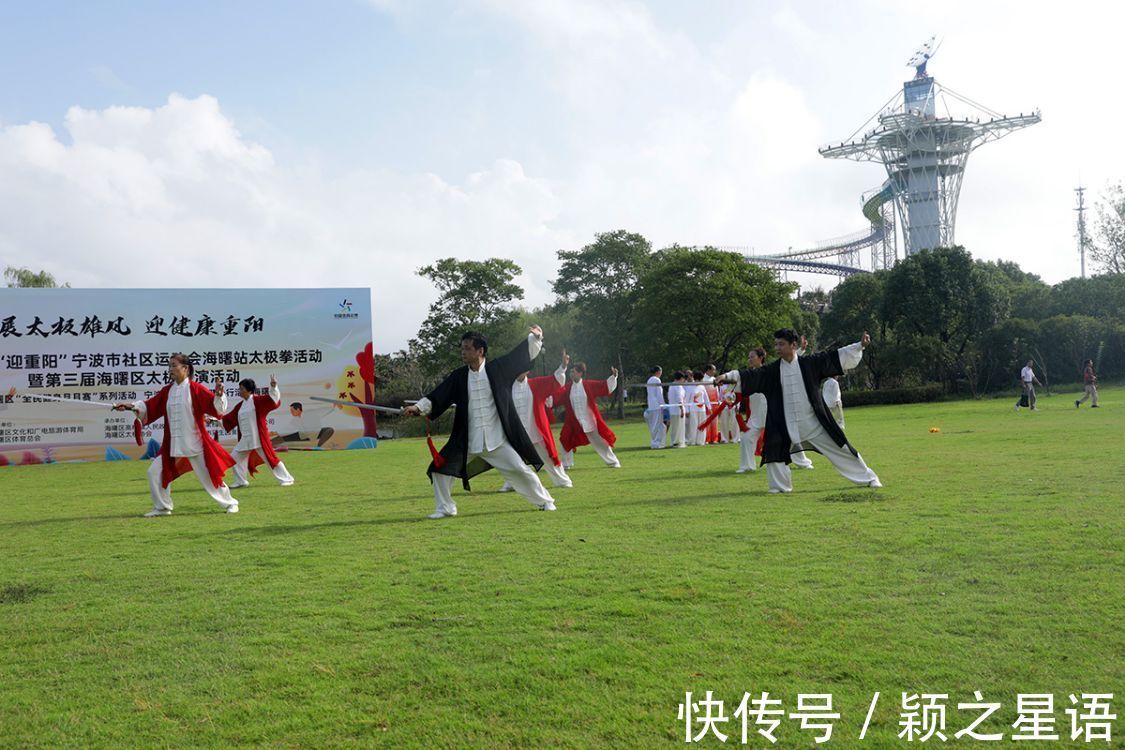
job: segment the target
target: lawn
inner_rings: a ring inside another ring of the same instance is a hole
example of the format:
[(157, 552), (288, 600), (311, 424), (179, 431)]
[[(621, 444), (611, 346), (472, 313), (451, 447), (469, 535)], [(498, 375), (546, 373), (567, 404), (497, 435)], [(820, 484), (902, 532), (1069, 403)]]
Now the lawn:
[[(785, 712), (796, 711), (798, 693), (831, 693), (838, 718), (829, 747), (899, 747), (902, 692), (948, 694), (945, 733), (954, 747), (977, 744), (953, 737), (980, 713), (956, 709), (977, 691), (1002, 706), (978, 730), (1013, 735), (1019, 693), (1053, 693), (1059, 746), (1069, 746), (1069, 694), (1114, 692), (1113, 712), (1125, 715), (1123, 654), (1125, 389), (1105, 389), (1100, 410), (1074, 409), (1071, 396), (1041, 397), (1039, 413), (1013, 412), (1007, 399), (849, 409), (846, 431), (886, 486), (880, 490), (851, 487), (814, 453), (815, 471), (795, 471), (793, 495), (767, 495), (765, 472), (736, 476), (737, 450), (730, 445), (650, 452), (643, 423), (614, 424), (622, 470), (605, 469), (589, 449), (580, 452), (572, 490), (555, 490), (558, 513), (540, 513), (516, 495), (496, 493), (502, 479), (494, 471), (477, 479), (471, 496), (457, 490), (458, 518), (426, 521), (434, 501), (423, 471), (429, 454), (421, 440), (384, 441), (373, 451), (287, 454), (297, 485), (280, 489), (267, 474), (236, 493), (243, 512), (224, 515), (188, 476), (174, 484), (175, 515), (141, 519), (150, 504), (141, 461), (0, 468), (0, 747), (167, 748), (531, 747), (626, 748), (684, 745), (685, 725), (676, 713), (687, 692), (723, 701), (728, 746), (742, 744), (736, 708), (744, 693), (780, 698)], [(776, 733), (780, 747), (812, 747), (816, 732), (785, 716)], [(857, 740), (875, 691), (881, 693), (865, 741)], [(1125, 716), (1113, 725), (1115, 747), (1125, 735)], [(769, 747), (751, 722), (752, 747)], [(720, 746), (713, 734), (699, 744)]]

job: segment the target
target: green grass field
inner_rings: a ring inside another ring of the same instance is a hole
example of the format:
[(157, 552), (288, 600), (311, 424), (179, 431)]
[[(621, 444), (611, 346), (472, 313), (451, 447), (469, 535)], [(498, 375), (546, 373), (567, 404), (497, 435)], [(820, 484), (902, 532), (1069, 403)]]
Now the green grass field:
[[(1018, 693), (1054, 693), (1060, 747), (1069, 743), (1069, 693), (1114, 692), (1114, 747), (1125, 734), (1123, 438), (1125, 389), (1105, 389), (1100, 410), (1074, 409), (1071, 396), (1041, 397), (1039, 413), (1013, 412), (1008, 399), (851, 409), (846, 431), (885, 484), (882, 491), (851, 487), (814, 453), (815, 471), (795, 472), (792, 496), (767, 495), (765, 472), (736, 476), (737, 452), (731, 445), (649, 452), (643, 423), (615, 424), (622, 471), (605, 469), (589, 449), (580, 452), (572, 490), (557, 490), (558, 513), (539, 513), (516, 495), (496, 493), (502, 479), (494, 471), (477, 479), (473, 495), (458, 492), (460, 517), (434, 522), (423, 441), (384, 441), (375, 451), (285, 455), (298, 484), (283, 490), (266, 475), (237, 492), (243, 512), (225, 516), (188, 476), (175, 484), (176, 514), (150, 520), (144, 462), (0, 468), (0, 747), (167, 748), (511, 747), (642, 748), (685, 744), (677, 709), (687, 691), (725, 700), (727, 745), (741, 745), (735, 709), (743, 694), (767, 691), (794, 712), (798, 693), (831, 693), (840, 716), (828, 747), (897, 747), (902, 692), (948, 693), (946, 745), (971, 746), (952, 737), (977, 715), (955, 709), (977, 690), (1003, 707), (980, 729), (1012, 734)], [(813, 734), (786, 717), (776, 747), (811, 747)], [(857, 739), (875, 690), (882, 692), (866, 741)]]

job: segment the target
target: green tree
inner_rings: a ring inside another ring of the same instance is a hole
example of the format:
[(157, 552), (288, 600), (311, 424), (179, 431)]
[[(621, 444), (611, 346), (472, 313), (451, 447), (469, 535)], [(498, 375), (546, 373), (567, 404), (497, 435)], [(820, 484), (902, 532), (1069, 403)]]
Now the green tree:
[[(576, 307), (581, 340), (573, 342), (572, 348), (577, 356), (588, 360), (605, 359), (605, 365), (613, 364), (623, 373), (627, 372), (626, 364), (631, 365), (630, 352), (635, 322), (634, 311), (638, 296), (640, 278), (650, 259), (652, 252), (651, 243), (641, 235), (623, 230), (595, 234), (595, 241), (576, 251), (561, 250), (557, 253), (561, 266), (552, 287), (560, 303)], [(616, 399), (619, 418), (623, 417), (623, 389), (618, 389)]]
[[(1000, 270), (981, 263), (974, 263), (969, 253), (960, 246), (921, 251), (901, 261), (888, 274), (884, 299), (884, 317), (898, 335), (897, 347), (904, 346), (903, 336), (927, 337), (939, 341), (944, 351), (935, 358), (940, 379), (951, 390), (958, 379), (978, 370), (980, 350), (969, 345), (1007, 316), (1010, 308), (1010, 298)], [(975, 378), (970, 378), (970, 384), (975, 387)]]
[(1057, 315), (1085, 315), (1101, 318), (1112, 318), (1125, 322), (1125, 274), (1104, 274), (1087, 278), (1071, 278), (1058, 283), (1051, 288), (1049, 302), (1036, 317), (1042, 318)]
[(739, 254), (708, 248), (700, 249), (673, 247), (656, 253), (641, 281), (641, 293), (636, 305), (638, 348), (650, 362), (661, 362), (667, 367), (687, 365), (697, 368), (709, 362), (723, 368), (741, 364), (747, 349), (772, 342), (772, 335), (776, 328), (798, 324), (801, 310), (793, 297), (797, 285), (778, 281), (770, 271), (746, 262)]
[(46, 271), (34, 272), (27, 268), (22, 267), (6, 266), (4, 273), (4, 278), (9, 288), (70, 288), (70, 283), (58, 284), (52, 274)]
[(523, 289), (513, 281), (521, 272), (521, 268), (511, 260), (496, 258), (479, 261), (444, 258), (431, 265), (419, 268), (417, 274), (431, 280), (439, 292), (439, 297), (430, 307), (417, 335), (409, 344), (411, 355), (416, 358), (430, 382), (439, 378), (460, 363), (459, 344), (461, 335), (468, 330), (478, 331), (488, 339), (501, 332), (518, 314), (510, 305), (523, 296)]
[(847, 278), (833, 290), (829, 307), (821, 319), (820, 348), (838, 347), (853, 343), (865, 331), (869, 332), (875, 345), (867, 349), (856, 374), (862, 379), (865, 374), (874, 388), (881, 388), (889, 374), (887, 366), (890, 336), (890, 329), (883, 317), (884, 288), (889, 271), (879, 271), (871, 274), (857, 274)]
[(1125, 186), (1119, 183), (1108, 187), (1105, 194), (1097, 207), (1097, 219), (1095, 225), (1095, 240), (1090, 249), (1090, 256), (1093, 263), (1105, 272), (1118, 275), (1125, 274)]

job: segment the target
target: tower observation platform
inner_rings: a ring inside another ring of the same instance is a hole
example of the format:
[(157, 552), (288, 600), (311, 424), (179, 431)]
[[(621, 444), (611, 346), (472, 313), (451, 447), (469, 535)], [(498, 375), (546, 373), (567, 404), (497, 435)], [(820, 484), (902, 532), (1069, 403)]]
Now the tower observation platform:
[(934, 52), (932, 40), (911, 59), (918, 72), (887, 105), (844, 142), (819, 149), (821, 155), (828, 158), (881, 162), (888, 173), (883, 189), (891, 192), (901, 225), (905, 255), (910, 255), (923, 249), (954, 244), (958, 198), (968, 158), (973, 149), (1041, 121), (1039, 112), (1009, 116), (999, 114), (938, 84), (926, 71), (926, 64)]
[[(953, 245), (959, 194), (969, 154), (976, 148), (1041, 121), (1039, 111), (1013, 116), (1002, 115), (938, 84), (925, 70), (936, 49), (933, 37), (908, 62), (917, 72), (884, 106), (845, 141), (817, 149), (823, 157), (883, 163), (888, 177), (882, 185), (862, 195), (862, 211), (870, 230), (823, 242), (807, 249), (764, 255), (745, 253), (748, 262), (783, 271), (801, 271), (841, 276), (892, 267), (898, 258), (897, 241), (900, 229), (907, 257), (922, 249)], [(870, 250), (870, 268), (864, 268), (863, 250)]]

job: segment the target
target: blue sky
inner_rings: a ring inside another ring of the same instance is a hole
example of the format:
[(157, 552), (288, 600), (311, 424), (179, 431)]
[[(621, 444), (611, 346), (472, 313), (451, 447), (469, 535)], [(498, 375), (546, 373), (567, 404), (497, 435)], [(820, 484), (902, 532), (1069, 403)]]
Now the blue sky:
[[(1056, 6), (1014, 2), (918, 4), (873, 0), (850, 2), (640, 2), (636, 0), (331, 0), (324, 2), (47, 2), (6, 4), (0, 32), (0, 170), (0, 263), (41, 266), (79, 286), (147, 286), (153, 259), (169, 255), (177, 286), (373, 285), (376, 332), (388, 349), (404, 345), (417, 328), (434, 293), (412, 270), (439, 257), (511, 257), (522, 265), (529, 306), (548, 301), (556, 249), (580, 247), (597, 231), (624, 228), (643, 233), (657, 244), (726, 244), (770, 251), (860, 231), (859, 194), (883, 182), (880, 166), (821, 160), (815, 148), (853, 133), (911, 74), (905, 59), (933, 33), (945, 39), (930, 71), (946, 86), (1003, 112), (1043, 109), (1044, 123), (980, 150), (969, 161), (958, 220), (958, 240), (980, 257), (1013, 259), (1052, 282), (1076, 273), (1071, 190), (1081, 180), (1097, 191), (1125, 174), (1116, 128), (1115, 35), (1125, 19), (1117, 4), (1087, 4), (1060, 14)], [(222, 274), (191, 261), (218, 252), (227, 260)]]

